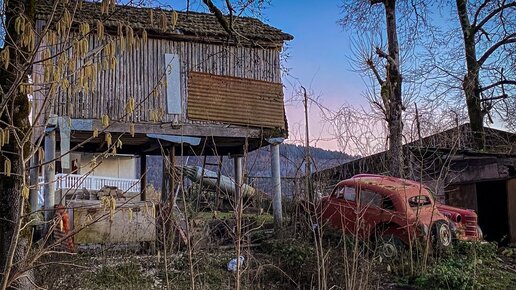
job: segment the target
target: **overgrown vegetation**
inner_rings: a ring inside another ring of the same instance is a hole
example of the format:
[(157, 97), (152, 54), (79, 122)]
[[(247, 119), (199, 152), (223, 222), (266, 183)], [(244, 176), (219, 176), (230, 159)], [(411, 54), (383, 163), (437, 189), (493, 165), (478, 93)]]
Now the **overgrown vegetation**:
[[(401, 259), (393, 260), (381, 259), (367, 243), (360, 242), (358, 257), (354, 251), (357, 240), (349, 236), (344, 237), (337, 231), (327, 229), (323, 234), (324, 261), (327, 268), (327, 288), (336, 287), (345, 289), (352, 277), (359, 277), (359, 289), (377, 289), (403, 287), (419, 289), (511, 289), (516, 283), (516, 274), (514, 270), (514, 260), (502, 261), (500, 257), (502, 251), (493, 243), (459, 242), (449, 251), (439, 256), (431, 255), (427, 262), (425, 271), (420, 266), (413, 276), (406, 270), (410, 263), (421, 263), (420, 253), (410, 257), (407, 252)], [(87, 253), (65, 259), (67, 266), (46, 266), (39, 268), (40, 285), (53, 289), (65, 286), (87, 289), (160, 289), (169, 285), (170, 289), (190, 289), (189, 262), (188, 257), (181, 251), (168, 256), (167, 267), (163, 266), (165, 262), (161, 254), (150, 256), (135, 255), (134, 252), (116, 253), (107, 251), (94, 255)], [(242, 253), (245, 258), (241, 276), (241, 286), (245, 289), (312, 289), (317, 286), (317, 276), (318, 260), (313, 238), (305, 232), (295, 232), (293, 226), (289, 226), (284, 230), (289, 233), (285, 238), (269, 239), (264, 240), (259, 247), (249, 248), (242, 244)], [(232, 289), (235, 284), (235, 274), (227, 270), (227, 263), (236, 256), (233, 248), (221, 247), (208, 246), (195, 252), (193, 260), (196, 287), (203, 289)], [(355, 267), (350, 267), (352, 259), (356, 260)], [(200, 215), (209, 218), (207, 213)], [(58, 261), (64, 262), (61, 256)]]
[(149, 288), (154, 286), (151, 278), (143, 272), (143, 265), (135, 263), (136, 262), (130, 260), (119, 264), (111, 266), (107, 265), (102, 265), (89, 274), (86, 279), (91, 283), (93, 289), (124, 289), (133, 287), (137, 285), (142, 288)]
[[(497, 245), (494, 243), (481, 243), (461, 242), (456, 244), (452, 251), (443, 257), (438, 258), (433, 261), (427, 271), (410, 278), (408, 283), (423, 289), (512, 289), (516, 284), (516, 273), (505, 269), (503, 263), (497, 255)], [(400, 279), (406, 279), (404, 276)]]

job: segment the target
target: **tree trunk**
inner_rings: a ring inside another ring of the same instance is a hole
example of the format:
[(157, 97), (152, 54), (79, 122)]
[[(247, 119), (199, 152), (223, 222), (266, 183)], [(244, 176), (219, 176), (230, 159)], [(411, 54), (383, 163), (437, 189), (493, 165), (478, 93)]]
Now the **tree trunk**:
[(389, 133), (389, 158), (388, 158), (390, 174), (394, 176), (403, 177), (404, 165), (402, 143), (402, 132), (403, 128), (402, 119), (402, 112), (403, 108), (402, 101), (402, 78), (400, 70), (399, 53), (399, 48), (397, 32), (396, 17), (396, 0), (388, 0), (384, 2), (386, 14), (386, 21), (388, 44), (388, 50), (386, 70), (386, 81), (382, 90), (387, 96), (387, 103), (384, 104), (386, 108)]
[(469, 19), (467, 8), (467, 0), (456, 0), (457, 10), (460, 23), (463, 35), (467, 72), (463, 80), (462, 86), (463, 86), (470, 123), (472, 133), (474, 149), (483, 150), (485, 146), (485, 139), (483, 123), (484, 115), (481, 108), (479, 73), (480, 69), (476, 54), (475, 35)]
[[(29, 229), (21, 232), (21, 218), (27, 204), (21, 194), (25, 178), (27, 174), (24, 162), (25, 154), (28, 150), (29, 142), (20, 144), (15, 141), (14, 134), (22, 139), (29, 133), (29, 114), (30, 108), (27, 95), (19, 91), (20, 81), (28, 82), (24, 74), (29, 73), (24, 69), (31, 65), (24, 62), (26, 56), (30, 52), (14, 49), (14, 47), (20, 47), (20, 36), (16, 32), (14, 26), (15, 18), (21, 13), (25, 13), (28, 19), (32, 20), (34, 11), (34, 0), (9, 0), (6, 5), (6, 21), (8, 25), (4, 49), (9, 49), (11, 66), (6, 70), (3, 65), (0, 70), (1, 102), (6, 104), (0, 118), (2, 122), (0, 126), (2, 130), (9, 128), (9, 144), (5, 144), (1, 149), (0, 163), (4, 164), (0, 179), (0, 289), (10, 288), (29, 289), (34, 288), (26, 275), (12, 282), (13, 278), (18, 278), (25, 267), (24, 261), (25, 255), (29, 247)], [(6, 165), (9, 161), (12, 169), (10, 174), (6, 172)]]

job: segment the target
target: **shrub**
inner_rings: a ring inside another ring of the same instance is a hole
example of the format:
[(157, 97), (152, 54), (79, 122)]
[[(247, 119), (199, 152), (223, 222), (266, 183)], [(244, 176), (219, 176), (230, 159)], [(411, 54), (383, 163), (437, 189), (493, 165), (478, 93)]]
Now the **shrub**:
[(486, 243), (458, 242), (450, 252), (443, 256), (430, 262), (428, 266), (428, 270), (412, 278), (414, 286), (426, 289), (508, 289), (516, 278), (515, 274), (506, 271), (501, 267), (501, 263), (496, 257), (497, 245), (493, 243)]

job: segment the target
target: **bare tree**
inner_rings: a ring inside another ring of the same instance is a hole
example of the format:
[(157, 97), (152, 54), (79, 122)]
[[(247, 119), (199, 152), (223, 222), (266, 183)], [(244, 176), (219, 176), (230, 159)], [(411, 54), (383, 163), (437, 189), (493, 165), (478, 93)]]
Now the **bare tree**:
[[(403, 154), (402, 150), (403, 132), (402, 114), (405, 109), (402, 88), (403, 78), (400, 57), (399, 31), (401, 31), (402, 39), (407, 48), (413, 45), (414, 41), (419, 33), (420, 25), (426, 20), (420, 16), (426, 5), (417, 1), (375, 0), (363, 0), (361, 1), (344, 1), (342, 6), (344, 15), (340, 22), (345, 28), (356, 29), (360, 34), (373, 33), (380, 43), (376, 45), (369, 43), (367, 47), (357, 54), (358, 60), (371, 76), (379, 89), (375, 93), (376, 97), (372, 97), (372, 103), (382, 112), (386, 122), (388, 130), (389, 160), (390, 174), (397, 176), (403, 176)], [(386, 44), (381, 44), (384, 35), (386, 38)], [(399, 20), (403, 24), (402, 28), (398, 27)], [(384, 18), (385, 22), (379, 20)]]
[[(475, 3), (464, 0), (457, 0), (456, 5), (464, 42), (464, 58), (466, 65), (466, 72), (462, 82), (463, 89), (473, 136), (475, 149), (485, 149), (485, 137), (483, 133), (484, 122), (486, 115), (491, 122), (493, 122), (490, 112), (498, 100), (504, 100), (510, 97), (510, 92), (514, 92), (514, 87), (516, 83), (514, 64), (514, 58), (516, 38), (515, 28), (516, 20), (514, 16), (516, 9), (516, 2), (503, 0), (499, 1), (486, 0)], [(476, 54), (478, 50), (484, 51), (480, 54)]]

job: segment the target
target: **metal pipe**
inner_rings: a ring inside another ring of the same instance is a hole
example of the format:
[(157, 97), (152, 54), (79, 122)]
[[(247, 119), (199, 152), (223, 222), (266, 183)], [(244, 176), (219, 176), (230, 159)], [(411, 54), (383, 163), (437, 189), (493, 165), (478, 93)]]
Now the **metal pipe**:
[(282, 210), (281, 183), (280, 168), (280, 164), (279, 143), (274, 143), (270, 145), (271, 153), (271, 173), (273, 184), (273, 201), (272, 199), (273, 207), (273, 213), (275, 230), (280, 230), (282, 226)]

